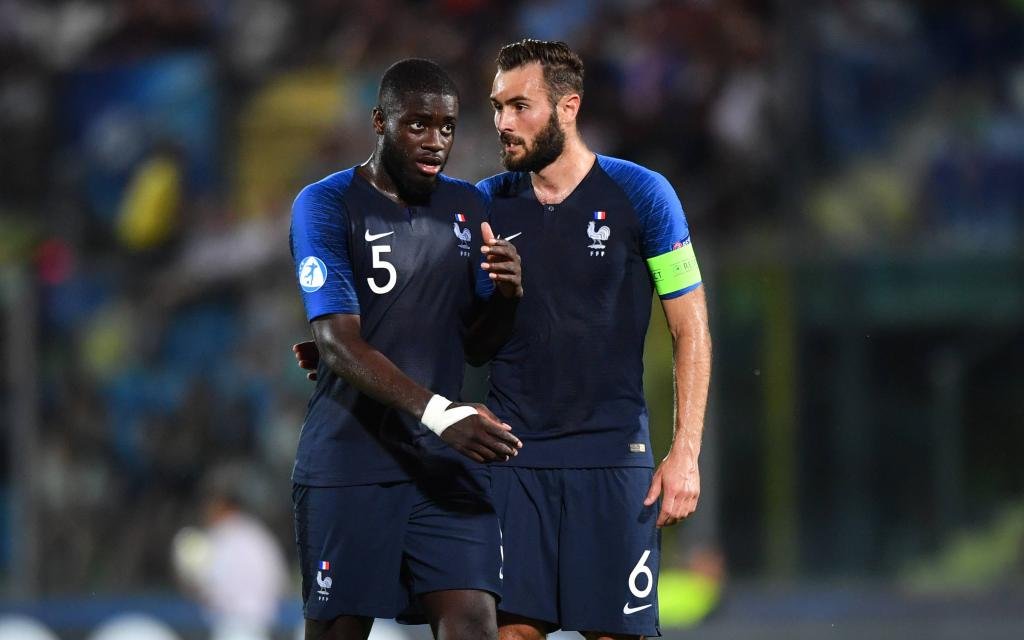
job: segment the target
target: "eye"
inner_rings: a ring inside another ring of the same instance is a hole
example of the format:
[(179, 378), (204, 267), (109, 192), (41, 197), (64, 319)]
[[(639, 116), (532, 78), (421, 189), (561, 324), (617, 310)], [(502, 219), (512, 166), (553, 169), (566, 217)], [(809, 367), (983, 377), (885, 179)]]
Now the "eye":
[(526, 109), (527, 105), (523, 103), (517, 103), (516, 102), (515, 107), (517, 111), (522, 111)]
[(495, 112), (501, 112), (503, 108), (501, 104), (497, 103), (492, 103), (492, 106)]
[(419, 121), (415, 121), (410, 124), (410, 129), (415, 132), (422, 132), (425, 128), (424, 122)]
[(441, 129), (442, 134), (447, 136), (453, 134), (455, 126), (452, 124), (445, 124)]

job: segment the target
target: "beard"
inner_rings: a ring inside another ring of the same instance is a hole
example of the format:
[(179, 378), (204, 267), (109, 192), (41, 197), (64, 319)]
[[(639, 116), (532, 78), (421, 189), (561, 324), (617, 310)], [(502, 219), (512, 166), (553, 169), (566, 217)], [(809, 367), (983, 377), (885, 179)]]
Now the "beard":
[(416, 171), (415, 166), (396, 144), (385, 135), (381, 151), (381, 158), (383, 166), (395, 185), (397, 193), (401, 200), (409, 204), (424, 204), (428, 202), (436, 186), (437, 176), (424, 176)]
[(565, 132), (560, 128), (554, 109), (546, 125), (537, 135), (531, 147), (526, 147), (524, 139), (506, 134), (500, 136), (502, 143), (511, 143), (523, 145), (524, 151), (522, 157), (516, 159), (503, 147), (500, 152), (501, 162), (507, 171), (539, 172), (556, 160), (563, 153), (565, 142)]

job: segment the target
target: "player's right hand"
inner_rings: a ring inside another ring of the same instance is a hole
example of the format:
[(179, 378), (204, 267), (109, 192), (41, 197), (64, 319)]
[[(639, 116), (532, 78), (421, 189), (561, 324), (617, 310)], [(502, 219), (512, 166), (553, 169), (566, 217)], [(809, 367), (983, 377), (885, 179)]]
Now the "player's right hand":
[(472, 403), (453, 403), (449, 408), (460, 406), (470, 406), (476, 409), (478, 413), (467, 417), (446, 428), (440, 436), (446, 443), (460, 453), (477, 462), (485, 463), (506, 461), (517, 454), (522, 445), (521, 441), (511, 433), (511, 427), (503, 423), (484, 405)]
[(317, 381), (317, 370), (319, 362), (319, 351), (317, 345), (314, 341), (305, 341), (293, 345), (292, 350), (297, 361), (298, 366), (302, 369), (308, 371), (307, 378), (312, 381)]

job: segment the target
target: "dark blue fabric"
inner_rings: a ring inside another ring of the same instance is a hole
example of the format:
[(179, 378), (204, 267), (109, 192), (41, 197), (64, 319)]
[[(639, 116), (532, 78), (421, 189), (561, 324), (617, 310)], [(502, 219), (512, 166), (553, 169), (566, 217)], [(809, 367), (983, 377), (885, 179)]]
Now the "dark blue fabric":
[[(433, 391), (456, 401), (461, 390), (464, 361), (461, 331), (478, 286), (480, 225), (484, 215), (484, 199), (471, 184), (442, 176), (428, 206), (404, 207), (391, 201), (350, 168), (306, 188), (298, 198), (292, 236), (297, 262), (307, 257), (303, 247), (314, 247), (327, 267), (327, 279), (316, 292), (303, 291), (310, 319), (329, 313), (359, 313), (362, 337), (412, 379)], [(359, 392), (322, 363), (301, 433), (293, 476), (294, 482), (316, 486), (352, 485), (402, 480), (424, 475), (457, 473), (472, 463), (454, 451), (412, 417), (400, 413)], [(315, 240), (306, 231), (315, 227), (323, 234)], [(311, 218), (319, 220), (311, 226), (305, 222)]]
[(644, 508), (643, 501), (651, 483), (652, 470), (643, 468), (581, 469), (528, 469), (503, 466), (492, 468), (492, 496), (502, 525), (504, 561), (504, 594), (498, 610), (550, 623), (556, 629), (648, 636), (659, 636), (657, 586), (660, 558), (660, 533), (656, 526), (659, 504)]
[(671, 250), (673, 243), (689, 241), (689, 234), (680, 204), (665, 179), (633, 164), (599, 155), (593, 169), (560, 205), (541, 205), (536, 199), (528, 174), (505, 172), (477, 184), (490, 202), (491, 222), (495, 232), (512, 239), (522, 257), (525, 294), (518, 308), (514, 333), (492, 361), (488, 405), (524, 442), (524, 449), (509, 464), (526, 467), (556, 467), (653, 466), (647, 412), (643, 392), (643, 348), (650, 317), (654, 287), (645, 258)]

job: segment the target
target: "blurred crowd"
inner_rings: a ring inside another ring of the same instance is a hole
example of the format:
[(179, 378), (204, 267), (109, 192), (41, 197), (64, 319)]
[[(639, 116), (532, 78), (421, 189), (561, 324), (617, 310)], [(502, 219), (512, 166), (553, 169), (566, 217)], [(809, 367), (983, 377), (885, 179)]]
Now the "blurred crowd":
[(245, 504), (269, 525), (291, 558), (289, 468), (310, 387), (291, 359), (289, 345), (308, 336), (286, 241), (291, 198), (306, 183), (365, 160), (373, 143), (368, 121), (380, 74), (395, 59), (428, 56), (449, 69), (462, 91), (462, 112), (449, 174), (475, 180), (499, 171), (487, 92), (499, 46), (525, 36), (569, 41), (588, 65), (581, 129), (594, 150), (651, 166), (668, 176), (680, 194), (699, 245), (727, 256), (732, 250), (796, 253), (812, 248), (856, 254), (903, 248), (1012, 253), (1021, 250), (1024, 217), (1024, 2), (953, 3), (841, 0), (807, 3), (742, 0), (599, 0), (595, 1), (393, 0), (0, 0), (0, 268), (16, 270), (38, 296), (41, 433), (37, 460), (40, 554), (61, 561), (41, 563), (44, 593), (167, 587), (174, 583), (168, 550), (179, 527), (199, 521), (204, 484), (212, 468), (240, 469)]

